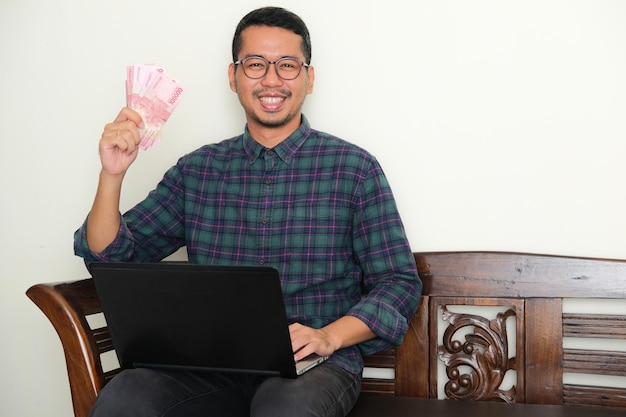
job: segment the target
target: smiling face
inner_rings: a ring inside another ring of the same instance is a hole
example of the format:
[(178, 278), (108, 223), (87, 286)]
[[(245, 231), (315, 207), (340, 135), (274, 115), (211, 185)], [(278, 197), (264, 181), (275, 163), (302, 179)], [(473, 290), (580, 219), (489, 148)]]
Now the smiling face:
[[(249, 130), (253, 137), (265, 146), (272, 147), (287, 137), (299, 127), (301, 119), (301, 111), (306, 95), (312, 93), (314, 78), (314, 67), (303, 68), (298, 76), (292, 80), (283, 80), (277, 75), (274, 64), (270, 64), (266, 75), (258, 79), (250, 79), (244, 73), (242, 68), (231, 63), (228, 70), (230, 87), (236, 93), (245, 111)], [(272, 62), (284, 57), (292, 57), (299, 61), (305, 61), (302, 49), (302, 37), (288, 30), (282, 28), (265, 26), (251, 26), (242, 31), (242, 47), (237, 59), (240, 60), (250, 56), (260, 56)]]

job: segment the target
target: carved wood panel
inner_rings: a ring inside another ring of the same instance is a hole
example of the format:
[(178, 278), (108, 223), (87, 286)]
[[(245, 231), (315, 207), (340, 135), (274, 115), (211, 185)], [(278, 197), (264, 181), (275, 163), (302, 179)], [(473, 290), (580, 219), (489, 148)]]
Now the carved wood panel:
[[(524, 401), (523, 367), (517, 362), (520, 357), (523, 365), (523, 336), (520, 323), (523, 319), (523, 304), (517, 300), (505, 299), (470, 299), (470, 305), (477, 306), (502, 307), (494, 318), (488, 318), (480, 314), (480, 309), (474, 309), (475, 313), (464, 313), (451, 311), (448, 307), (454, 305), (454, 300), (441, 298), (435, 304), (436, 314), (431, 315), (431, 319), (440, 316), (446, 325), (440, 339), (431, 332), (431, 341), (437, 342), (437, 360), (444, 364), (447, 381), (439, 381), (447, 398), (462, 400), (492, 400), (512, 403)], [(512, 336), (516, 339), (515, 350), (511, 352), (507, 325), (511, 320), (516, 333)], [(502, 388), (504, 378), (512, 371), (518, 374), (512, 387)], [(467, 305), (468, 298), (457, 304)], [(431, 373), (431, 380), (435, 375)]]

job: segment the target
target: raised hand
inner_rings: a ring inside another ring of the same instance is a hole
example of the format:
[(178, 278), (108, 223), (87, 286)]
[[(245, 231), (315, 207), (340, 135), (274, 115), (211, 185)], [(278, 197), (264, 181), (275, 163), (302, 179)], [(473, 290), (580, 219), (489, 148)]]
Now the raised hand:
[(133, 163), (137, 156), (140, 140), (139, 128), (143, 127), (144, 124), (140, 115), (136, 111), (124, 106), (113, 122), (106, 125), (99, 143), (99, 150), (103, 173), (114, 176), (120, 175), (125, 173), (129, 166)]

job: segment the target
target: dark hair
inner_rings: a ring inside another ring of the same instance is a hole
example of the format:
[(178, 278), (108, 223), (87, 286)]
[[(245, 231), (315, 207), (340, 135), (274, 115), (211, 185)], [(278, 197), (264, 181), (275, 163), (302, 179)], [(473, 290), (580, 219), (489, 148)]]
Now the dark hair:
[(237, 27), (233, 38), (232, 49), (232, 55), (233, 61), (237, 60), (242, 47), (241, 33), (250, 26), (261, 26), (278, 27), (289, 30), (302, 37), (302, 50), (307, 64), (311, 63), (311, 43), (309, 31), (301, 18), (292, 12), (280, 7), (264, 7), (252, 11), (242, 18)]

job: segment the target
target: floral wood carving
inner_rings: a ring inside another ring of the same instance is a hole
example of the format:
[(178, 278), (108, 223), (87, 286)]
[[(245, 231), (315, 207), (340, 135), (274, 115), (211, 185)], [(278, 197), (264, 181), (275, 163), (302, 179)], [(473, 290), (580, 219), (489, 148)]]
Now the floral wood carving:
[[(442, 306), (442, 314), (443, 320), (449, 321), (450, 325), (445, 330), (442, 345), (438, 347), (439, 358), (444, 362), (449, 380), (446, 384), (444, 390), (447, 397), (451, 399), (476, 400), (499, 400), (510, 403), (515, 402), (516, 391), (514, 386), (507, 390), (499, 389), (505, 375), (509, 370), (516, 369), (516, 358), (509, 358), (506, 322), (509, 317), (515, 316), (515, 311), (511, 309), (497, 315), (495, 319), (490, 321), (484, 317), (475, 315), (455, 313), (449, 311), (446, 306)], [(453, 339), (458, 330), (472, 326), (474, 331), (465, 336), (465, 342)]]

